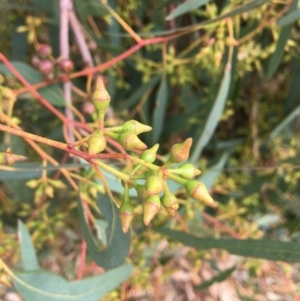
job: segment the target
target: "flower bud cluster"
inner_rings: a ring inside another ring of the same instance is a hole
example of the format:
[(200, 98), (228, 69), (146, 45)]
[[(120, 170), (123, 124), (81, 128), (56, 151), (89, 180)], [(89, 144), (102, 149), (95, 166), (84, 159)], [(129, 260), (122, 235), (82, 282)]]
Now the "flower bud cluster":
[[(97, 110), (99, 125), (98, 130), (88, 137), (84, 138), (88, 146), (88, 151), (91, 155), (95, 155), (105, 150), (107, 144), (106, 139), (107, 136), (117, 141), (127, 150), (143, 150), (138, 159), (135, 157), (131, 157), (132, 161), (137, 163), (125, 172), (127, 176), (129, 172), (129, 176), (126, 181), (121, 177), (123, 181), (124, 191), (122, 202), (119, 209), (119, 215), (123, 232), (127, 232), (134, 216), (134, 208), (129, 197), (129, 188), (134, 188), (142, 204), (143, 210), (143, 223), (148, 226), (163, 206), (166, 209), (170, 216), (174, 216), (179, 207), (179, 203), (175, 195), (169, 191), (167, 180), (170, 179), (182, 185), (190, 197), (212, 207), (217, 206), (203, 183), (195, 179), (201, 172), (190, 163), (184, 162), (189, 158), (192, 139), (189, 138), (182, 142), (172, 146), (167, 161), (160, 167), (154, 164), (159, 145), (157, 144), (148, 149), (146, 145), (139, 139), (138, 135), (142, 133), (150, 131), (152, 128), (135, 120), (129, 120), (120, 126), (104, 128), (104, 118), (111, 99), (100, 76), (96, 81), (96, 87), (92, 97), (92, 102)], [(171, 165), (175, 165), (174, 169)]]
[(32, 57), (31, 61), (32, 65), (38, 69), (44, 76), (45, 80), (51, 80), (57, 77), (61, 81), (65, 81), (69, 80), (69, 74), (73, 71), (74, 67), (73, 61), (67, 58), (61, 60), (57, 60), (52, 57), (52, 49), (50, 45), (46, 44), (39, 44), (36, 54)]

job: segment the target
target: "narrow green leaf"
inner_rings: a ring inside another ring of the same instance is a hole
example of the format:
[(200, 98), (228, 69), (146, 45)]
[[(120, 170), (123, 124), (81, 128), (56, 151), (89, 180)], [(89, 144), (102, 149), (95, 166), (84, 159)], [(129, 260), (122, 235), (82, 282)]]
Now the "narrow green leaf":
[(35, 163), (21, 162), (23, 163), (15, 164), (11, 171), (1, 170), (0, 171), (0, 179), (3, 180), (8, 180), (15, 179), (13, 180), (20, 179), (28, 179), (41, 177), (42, 172), (41, 165), (40, 163)]
[(165, 75), (163, 75), (162, 78), (156, 97), (155, 109), (154, 109), (152, 125), (153, 129), (152, 134), (153, 134), (152, 139), (152, 144), (155, 144), (159, 139), (163, 131), (164, 127), (165, 114), (167, 106), (168, 96), (168, 87), (167, 80)]
[(140, 88), (136, 89), (134, 93), (128, 98), (122, 102), (122, 104), (117, 107), (117, 110), (122, 110), (126, 108), (130, 108), (134, 106), (142, 97), (147, 91), (155, 86), (161, 77), (161, 75), (159, 74), (151, 78), (147, 83), (143, 84)]
[(52, 3), (56, 1), (46, 0), (42, 1), (38, 0), (29, 0), (29, 2), (41, 11), (44, 11), (51, 14), (52, 12), (53, 14), (53, 8), (57, 5), (55, 5)]
[(208, 23), (215, 22), (225, 18), (232, 17), (239, 14), (246, 12), (264, 4), (267, 2), (271, 1), (269, 0), (253, 0), (255, 1), (246, 2), (248, 3), (239, 6), (231, 11), (216, 18), (212, 20), (208, 21)]
[(166, 20), (171, 20), (181, 15), (196, 9), (204, 5), (210, 1), (208, 0), (187, 0), (187, 1), (181, 4), (169, 14), (166, 18)]
[(4, 9), (10, 10), (11, 9), (19, 10), (30, 11), (34, 11), (34, 12), (38, 11), (38, 8), (33, 7), (27, 4), (28, 3), (21, 5), (23, 4), (7, 3), (0, 3), (0, 7)]
[(299, 86), (300, 80), (300, 60), (298, 57), (297, 59), (293, 61), (293, 70), (291, 75), (290, 73), (290, 77), (292, 78), (289, 89), (289, 92), (286, 99), (285, 104), (285, 112), (289, 113), (298, 104), (298, 100), (300, 93), (300, 84)]
[(210, 280), (202, 282), (200, 285), (193, 287), (197, 290), (202, 290), (206, 289), (212, 285), (216, 282), (220, 283), (221, 282), (225, 281), (232, 273), (236, 268), (236, 266), (232, 266), (234, 267), (225, 270), (221, 272), (217, 275), (211, 278)]
[(264, 239), (258, 240), (246, 239), (248, 240), (226, 239), (202, 238), (184, 232), (167, 229), (159, 229), (158, 232), (166, 235), (175, 240), (192, 247), (198, 248), (202, 250), (209, 249), (223, 249), (235, 255), (259, 258), (277, 261), (294, 262), (300, 262), (300, 244), (298, 243), (274, 241)]
[[(279, 38), (277, 43), (276, 48), (269, 61), (266, 76), (267, 79), (269, 79), (273, 76), (279, 65), (283, 54), (285, 46), (290, 36), (290, 35), (292, 28), (292, 24), (291, 24), (282, 28), (280, 32)], [(291, 5), (289, 12), (292, 12), (297, 8), (298, 0), (294, 0)]]
[(74, 3), (76, 8), (76, 12), (83, 21), (86, 17), (90, 16), (94, 16), (103, 17), (107, 15), (108, 15), (108, 13), (107, 9), (103, 6), (99, 0), (89, 0), (83, 1), (79, 0), (75, 0)]
[(30, 235), (27, 229), (21, 220), (19, 220), (18, 223), (18, 233), (21, 250), (21, 254), (23, 265), (24, 270), (27, 271), (32, 271), (39, 270), (39, 266), (35, 251), (31, 239)]
[(286, 26), (292, 23), (300, 18), (300, 9), (296, 9), (298, 10), (290, 11), (284, 16), (280, 19), (278, 20), (277, 25), (280, 26)]
[(271, 132), (270, 137), (272, 139), (273, 139), (280, 134), (280, 132), (286, 128), (296, 117), (299, 117), (300, 113), (300, 106), (299, 106), (293, 110), (279, 125), (277, 125), (275, 129)]
[(204, 130), (196, 143), (195, 147), (190, 158), (190, 163), (195, 163), (199, 157), (201, 155), (202, 151), (209, 141), (214, 133), (224, 109), (228, 94), (231, 81), (231, 59), (229, 56), (225, 69), (224, 74), (219, 91), (212, 109), (205, 124)]
[[(57, 106), (65, 106), (65, 102), (62, 90), (61, 89), (58, 84), (55, 84), (44, 87), (38, 90), (42, 97), (44, 98), (50, 103)], [(33, 68), (29, 65), (25, 63), (15, 61), (17, 62), (12, 62), (13, 65), (30, 84), (33, 84), (44, 81), (44, 79), (41, 73)], [(8, 68), (4, 65), (0, 63), (0, 73), (5, 74), (12, 74)]]
[(69, 282), (60, 276), (44, 271), (39, 271), (27, 273), (18, 273), (13, 276), (13, 282), (22, 297), (23, 301), (55, 301), (62, 300), (85, 301), (96, 301), (100, 300), (110, 291), (116, 287), (128, 277), (132, 271), (132, 265), (123, 265), (118, 268), (109, 271), (99, 276), (84, 279), (80, 281), (75, 281)]
[(17, 32), (17, 28), (20, 26), (26, 25), (25, 24), (23, 19), (19, 17), (15, 22), (13, 31), (12, 35), (11, 48), (11, 60), (24, 60), (28, 49), (27, 34), (27, 32)]
[(88, 250), (91, 257), (98, 265), (107, 269), (111, 269), (116, 267), (122, 264), (125, 260), (128, 254), (130, 247), (131, 233), (130, 229), (125, 235), (122, 231), (121, 223), (118, 214), (118, 209), (110, 199), (107, 194), (98, 201), (97, 205), (104, 217), (108, 221), (108, 225), (106, 230), (107, 244), (105, 248), (99, 249), (85, 221), (82, 204), (79, 196), (78, 201), (78, 208), (80, 223), (82, 234), (87, 244)]

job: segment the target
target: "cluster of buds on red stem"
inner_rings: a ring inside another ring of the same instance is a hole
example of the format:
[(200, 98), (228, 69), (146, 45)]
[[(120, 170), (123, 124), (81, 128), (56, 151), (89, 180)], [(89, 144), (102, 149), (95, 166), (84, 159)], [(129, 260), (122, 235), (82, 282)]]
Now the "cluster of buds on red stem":
[[(190, 137), (181, 143), (176, 144), (171, 148), (168, 159), (161, 167), (154, 164), (159, 145), (157, 144), (148, 149), (145, 143), (139, 139), (138, 135), (142, 133), (150, 131), (152, 128), (135, 120), (129, 120), (120, 126), (112, 127), (105, 127), (105, 115), (110, 103), (111, 98), (104, 85), (101, 77), (98, 77), (96, 83), (95, 90), (92, 96), (92, 102), (96, 108), (99, 125), (98, 129), (91, 135), (83, 139), (87, 143), (88, 151), (91, 155), (95, 155), (104, 151), (107, 145), (106, 138), (108, 136), (121, 144), (127, 150), (144, 150), (136, 161), (133, 159), (137, 157), (129, 157), (136, 164), (129, 173), (128, 180), (124, 181), (124, 195), (119, 210), (119, 215), (121, 222), (123, 231), (127, 232), (134, 216), (134, 208), (129, 196), (129, 188), (134, 188), (142, 204), (143, 210), (143, 220), (145, 225), (149, 225), (152, 220), (163, 206), (171, 216), (174, 216), (176, 211), (180, 206), (175, 194), (171, 193), (168, 187), (167, 180), (171, 179), (177, 182), (183, 186), (190, 197), (212, 207), (217, 206), (203, 183), (194, 179), (200, 174), (200, 170), (196, 169), (191, 163), (185, 162), (189, 157), (192, 140)], [(175, 163), (176, 167), (172, 168)]]

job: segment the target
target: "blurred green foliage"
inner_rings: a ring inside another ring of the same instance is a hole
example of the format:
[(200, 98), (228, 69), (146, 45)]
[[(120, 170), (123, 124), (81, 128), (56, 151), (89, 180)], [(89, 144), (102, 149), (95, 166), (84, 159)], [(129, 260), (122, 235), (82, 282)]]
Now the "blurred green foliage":
[[(109, 0), (104, 4), (97, 0), (73, 0), (74, 8), (88, 42), (95, 66), (107, 62), (135, 46), (136, 42), (125, 28), (131, 28), (143, 39), (167, 38), (162, 42), (151, 42), (103, 71), (112, 100), (110, 114), (106, 121), (111, 126), (134, 118), (153, 127), (153, 131), (142, 136), (148, 147), (160, 142), (160, 155), (164, 156), (173, 144), (192, 136), (194, 142), (190, 159), (202, 172), (200, 178), (211, 190), (212, 195), (219, 204), (218, 210), (214, 211), (186, 198), (182, 190), (172, 187), (181, 203), (178, 217), (172, 219), (163, 211), (152, 223), (159, 231), (142, 226), (142, 205), (132, 196), (136, 209), (132, 230), (132, 249), (128, 259), (136, 268), (127, 282), (128, 294), (153, 288), (153, 273), (160, 267), (159, 283), (164, 283), (175, 269), (174, 263), (182, 250), (178, 242), (168, 242), (162, 232), (188, 230), (192, 235), (215, 238), (232, 236), (236, 238), (283, 240), (298, 245), (300, 240), (299, 139), (300, 124), (299, 83), (300, 77), (298, 1), (237, 0), (191, 1), (167, 0), (163, 1)], [(50, 253), (54, 255), (56, 264), (61, 274), (72, 281), (78, 268), (71, 264), (74, 259), (79, 260), (80, 246), (79, 218), (76, 210), (78, 195), (53, 166), (46, 169), (46, 182), (42, 197), (38, 195), (38, 189), (28, 187), (28, 181), (41, 178), (45, 173), (41, 168), (41, 158), (21, 139), (1, 132), (1, 152), (10, 146), (14, 151), (29, 156), (29, 162), (14, 165), (21, 170), (0, 170), (0, 194), (1, 234), (0, 257), (6, 258), (10, 266), (15, 266), (19, 257), (15, 233), (18, 219), (25, 221), (42, 261)], [(43, 81), (42, 74), (29, 63), (36, 51), (35, 41), (51, 45), (54, 57), (59, 57), (59, 6), (57, 1), (41, 0), (0, 2), (0, 50), (32, 85)], [(61, 122), (49, 111), (43, 107), (27, 92), (20, 94), (12, 107), (4, 92), (5, 87), (16, 90), (22, 87), (1, 64), (1, 112), (6, 114), (26, 131), (64, 142)], [(44, 146), (47, 153), (71, 169), (72, 177), (82, 184), (88, 193), (91, 203), (96, 201), (97, 190), (103, 193), (104, 188), (93, 172), (80, 161), (75, 164), (71, 159), (63, 162), (63, 152)], [(63, 112), (65, 104), (61, 84), (57, 83), (38, 90), (46, 100), (55, 105)], [(196, 268), (207, 261), (214, 265), (222, 255), (214, 252), (190, 249), (186, 257)], [(82, 112), (87, 122), (93, 122), (93, 117), (86, 108), (90, 95), (73, 93), (73, 105)], [(75, 73), (85, 68), (75, 37), (70, 33), (70, 56), (75, 64)], [(253, 259), (245, 259), (239, 262), (240, 268), (247, 268), (250, 275), (260, 275), (266, 266)], [(123, 188), (115, 177), (104, 173), (111, 188), (119, 200)], [(85, 91), (89, 84), (86, 77), (81, 76), (71, 80), (77, 88)], [(111, 292), (107, 300), (124, 298), (124, 289)], [(107, 9), (108, 4), (129, 27), (125, 27)], [(28, 17), (33, 17), (41, 21), (37, 27), (28, 26)], [(86, 274), (91, 276), (93, 264), (88, 257)], [(99, 241), (106, 231), (100, 226), (97, 233)], [(54, 176), (59, 180), (59, 185), (50, 184)], [(289, 266), (282, 264), (280, 268), (288, 270)], [(26, 30), (20, 32), (20, 26), (26, 26)]]

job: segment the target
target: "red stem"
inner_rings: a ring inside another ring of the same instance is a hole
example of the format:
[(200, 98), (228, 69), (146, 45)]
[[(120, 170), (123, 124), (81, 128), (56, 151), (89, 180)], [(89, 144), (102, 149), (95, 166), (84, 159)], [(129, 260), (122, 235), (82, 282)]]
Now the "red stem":
[(79, 122), (73, 120), (71, 121), (67, 118), (51, 104), (38, 93), (27, 81), (19, 72), (8, 60), (0, 51), (0, 59), (14, 75), (31, 93), (38, 101), (50, 111), (58, 117), (63, 122), (67, 125), (71, 123), (88, 131), (88, 132), (92, 132), (92, 130), (89, 126), (84, 123)]
[(81, 246), (80, 258), (78, 270), (77, 277), (78, 280), (82, 279), (83, 277), (84, 272), (85, 264), (86, 253), (87, 247), (86, 243), (84, 239), (82, 239)]

